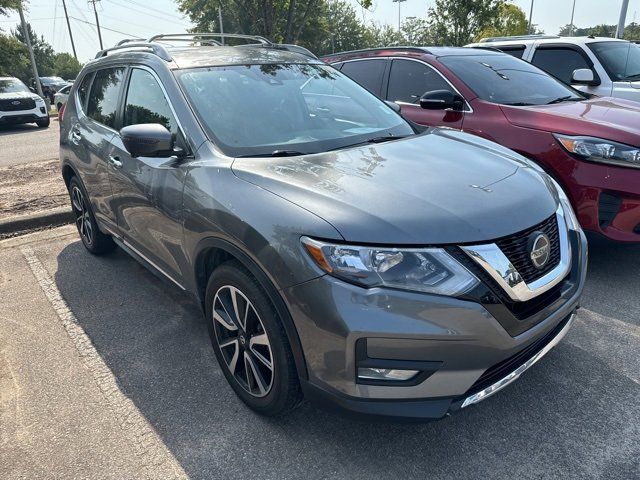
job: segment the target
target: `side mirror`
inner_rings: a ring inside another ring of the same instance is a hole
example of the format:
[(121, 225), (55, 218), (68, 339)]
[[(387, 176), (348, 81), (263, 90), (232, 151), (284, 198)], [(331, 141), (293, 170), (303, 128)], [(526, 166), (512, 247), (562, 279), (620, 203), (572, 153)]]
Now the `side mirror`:
[(120, 136), (125, 147), (132, 157), (167, 157), (173, 155), (173, 135), (163, 125), (157, 124), (137, 124), (124, 127), (120, 130)]
[(572, 84), (589, 85), (594, 85), (596, 81), (593, 70), (586, 68), (581, 69), (577, 69), (573, 71), (571, 81)]
[(425, 93), (419, 100), (420, 105), (423, 109), (432, 110), (447, 110), (462, 111), (464, 108), (464, 101), (462, 97), (448, 90), (435, 90)]
[(396, 103), (391, 101), (385, 100), (385, 103), (393, 110), (397, 113), (400, 113), (401, 111), (401, 106)]

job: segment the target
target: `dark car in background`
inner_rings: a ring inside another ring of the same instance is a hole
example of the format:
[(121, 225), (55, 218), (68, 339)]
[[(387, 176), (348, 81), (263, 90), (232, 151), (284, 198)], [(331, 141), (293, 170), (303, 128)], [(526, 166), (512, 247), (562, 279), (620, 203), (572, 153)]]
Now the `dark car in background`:
[[(514, 381), (558, 343), (572, 325), (585, 281), (587, 241), (561, 188), (532, 162), (492, 142), (454, 130), (415, 128), (386, 104), (346, 76), (304, 52), (260, 38), (225, 34), (163, 35), (106, 50), (86, 64), (72, 88), (60, 128), (61, 168), (83, 244), (92, 253), (105, 253), (118, 245), (153, 271), (193, 296), (205, 312), (213, 348), (225, 377), (242, 401), (258, 412), (271, 416), (291, 409), (305, 396), (322, 404), (361, 414), (431, 420), (481, 401)], [(249, 45), (215, 45), (214, 38), (248, 39)], [(171, 48), (171, 40), (187, 41), (190, 47)]]
[(583, 228), (617, 241), (640, 242), (640, 104), (629, 100), (593, 97), (571, 88), (534, 66), (505, 53), (484, 49), (437, 47), (398, 47), (350, 52), (328, 56), (323, 59), (352, 78), (382, 99), (396, 102), (405, 117), (421, 125), (448, 127), (470, 133), (494, 141), (536, 162), (567, 191)]

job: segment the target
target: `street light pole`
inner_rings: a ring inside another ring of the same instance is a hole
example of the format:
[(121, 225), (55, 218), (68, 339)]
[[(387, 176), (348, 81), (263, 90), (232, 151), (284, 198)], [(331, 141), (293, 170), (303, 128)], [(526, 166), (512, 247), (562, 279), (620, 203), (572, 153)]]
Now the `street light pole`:
[(402, 31), (401, 30), (401, 3), (407, 0), (392, 0), (393, 3), (398, 3), (398, 32)]
[(569, 36), (573, 36), (574, 28), (574, 16), (575, 10), (576, 0), (574, 0), (573, 3), (572, 13), (571, 16), (570, 29)]
[(628, 5), (629, 1), (627, 0), (623, 0), (622, 2), (619, 20), (616, 32), (616, 38), (622, 38), (623, 36)]
[(527, 33), (529, 34), (533, 33), (531, 32), (532, 22), (532, 16), (534, 4), (534, 0), (531, 0), (530, 14), (529, 17), (528, 28)]

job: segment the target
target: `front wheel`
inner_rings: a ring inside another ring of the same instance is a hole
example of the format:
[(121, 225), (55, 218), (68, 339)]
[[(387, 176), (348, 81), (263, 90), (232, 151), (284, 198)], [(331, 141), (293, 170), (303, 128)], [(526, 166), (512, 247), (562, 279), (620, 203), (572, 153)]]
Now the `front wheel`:
[(93, 254), (100, 254), (112, 251), (117, 246), (109, 235), (105, 235), (100, 231), (92, 211), (88, 197), (83, 186), (75, 175), (69, 182), (69, 192), (76, 225), (82, 241), (86, 249)]
[(226, 378), (235, 392), (250, 408), (264, 415), (271, 416), (285, 413), (298, 405), (302, 397), (292, 352), (280, 318), (264, 290), (254, 277), (236, 261), (230, 261), (217, 268), (211, 276), (206, 290), (206, 312), (209, 331), (215, 354)]
[(40, 128), (45, 128), (49, 127), (50, 123), (50, 118), (47, 116), (45, 119), (39, 120), (36, 121), (36, 125)]

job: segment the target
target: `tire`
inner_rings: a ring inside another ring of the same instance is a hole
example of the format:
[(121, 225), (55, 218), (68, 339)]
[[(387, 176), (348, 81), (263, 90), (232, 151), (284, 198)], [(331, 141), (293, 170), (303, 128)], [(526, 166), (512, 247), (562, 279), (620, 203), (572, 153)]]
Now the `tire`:
[(100, 231), (91, 208), (89, 198), (85, 190), (78, 177), (74, 176), (70, 181), (68, 186), (72, 209), (76, 219), (75, 223), (85, 248), (91, 253), (97, 255), (111, 252), (117, 246), (111, 236), (104, 234)]
[(50, 119), (47, 115), (46, 119), (44, 119), (36, 121), (36, 125), (40, 128), (45, 128), (49, 127), (50, 123)]
[[(263, 288), (253, 276), (238, 261), (229, 261), (215, 269), (209, 280), (206, 292), (206, 316), (213, 349), (225, 377), (237, 395), (248, 407), (265, 416), (280, 415), (293, 409), (303, 400), (292, 352), (281, 320)], [(236, 309), (233, 301), (235, 295)]]
[(59, 103), (56, 106), (57, 112), (59, 113), (62, 107), (62, 103), (61, 102), (57, 102)]

